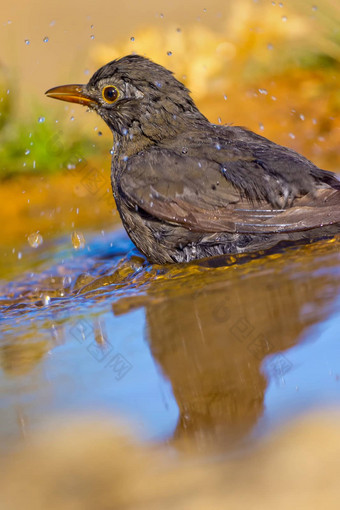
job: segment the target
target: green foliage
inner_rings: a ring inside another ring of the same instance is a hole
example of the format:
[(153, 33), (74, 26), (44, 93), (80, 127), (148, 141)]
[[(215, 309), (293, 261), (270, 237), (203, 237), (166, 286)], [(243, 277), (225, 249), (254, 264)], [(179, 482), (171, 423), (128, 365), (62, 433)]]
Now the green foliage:
[(64, 131), (58, 127), (58, 123), (36, 117), (32, 123), (24, 122), (9, 122), (3, 129), (1, 134), (0, 155), (0, 178), (3, 178), (24, 173), (50, 173), (66, 169), (73, 168), (81, 161), (95, 153), (96, 149), (92, 141), (77, 137), (76, 133), (70, 130)]
[(0, 84), (0, 130), (3, 128), (7, 121), (11, 111), (11, 104), (9, 96), (5, 90), (3, 84)]
[(0, 67), (0, 130), (5, 126), (12, 111), (11, 97), (9, 93), (10, 88), (9, 87), (9, 82), (8, 78), (5, 74), (3, 68)]

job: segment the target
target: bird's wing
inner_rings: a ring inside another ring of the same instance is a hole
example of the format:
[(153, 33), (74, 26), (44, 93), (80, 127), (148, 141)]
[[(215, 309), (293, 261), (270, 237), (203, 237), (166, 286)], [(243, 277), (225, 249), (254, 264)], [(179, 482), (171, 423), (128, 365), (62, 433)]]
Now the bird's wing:
[(242, 195), (240, 190), (227, 180), (222, 167), (214, 161), (187, 156), (183, 157), (169, 150), (161, 150), (154, 149), (130, 158), (125, 169), (120, 178), (120, 191), (132, 208), (138, 208), (153, 217), (175, 224), (179, 224), (192, 231), (203, 232), (275, 233), (300, 231), (340, 222), (340, 191), (325, 187), (295, 199), (291, 207), (277, 209), (266, 200), (253, 201)]
[[(182, 137), (183, 149), (188, 156), (199, 157), (208, 161), (217, 163), (225, 178), (238, 189), (240, 193), (251, 201), (265, 201), (275, 209), (285, 208), (297, 198), (315, 190), (317, 186), (323, 186), (327, 185), (340, 189), (340, 183), (332, 172), (324, 171), (300, 154), (288, 148), (279, 145), (259, 135), (240, 127), (234, 126), (210, 126), (186, 134)], [(178, 148), (178, 139), (175, 139), (173, 147), (169, 146), (175, 153)]]

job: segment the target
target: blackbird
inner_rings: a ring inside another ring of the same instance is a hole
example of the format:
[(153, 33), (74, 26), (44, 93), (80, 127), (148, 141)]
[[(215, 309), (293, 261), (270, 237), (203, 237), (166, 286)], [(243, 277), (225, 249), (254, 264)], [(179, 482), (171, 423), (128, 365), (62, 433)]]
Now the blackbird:
[(199, 111), (185, 86), (174, 77), (172, 72), (144, 57), (137, 55), (129, 55), (105, 65), (95, 72), (86, 85), (68, 85), (52, 88), (45, 93), (50, 97), (84, 105), (97, 112), (111, 129), (113, 136), (111, 180), (116, 204), (126, 231), (139, 250), (153, 263), (183, 262), (217, 255), (247, 252), (270, 248), (281, 242), (303, 242), (333, 235), (340, 231), (340, 183), (333, 173), (321, 169), (297, 152), (274, 143), (242, 127), (227, 125), (214, 125)]

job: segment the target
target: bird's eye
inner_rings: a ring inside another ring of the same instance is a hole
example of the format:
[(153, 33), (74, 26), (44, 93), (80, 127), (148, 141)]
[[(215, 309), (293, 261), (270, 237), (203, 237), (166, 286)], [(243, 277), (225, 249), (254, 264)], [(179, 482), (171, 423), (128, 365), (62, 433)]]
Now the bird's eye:
[(102, 90), (102, 96), (105, 102), (109, 104), (112, 104), (118, 99), (119, 95), (118, 89), (116, 87), (109, 85), (110, 86), (105, 86)]

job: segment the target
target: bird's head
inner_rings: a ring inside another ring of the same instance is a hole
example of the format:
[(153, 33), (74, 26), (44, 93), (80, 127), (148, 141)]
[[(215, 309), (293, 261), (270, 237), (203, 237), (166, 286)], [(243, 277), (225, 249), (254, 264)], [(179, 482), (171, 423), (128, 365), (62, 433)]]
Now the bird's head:
[(186, 123), (198, 118), (204, 118), (193, 102), (186, 87), (173, 76), (172, 72), (142, 56), (136, 55), (129, 55), (113, 61), (100, 68), (94, 74), (86, 85), (66, 85), (53, 88), (46, 92), (47, 96), (66, 101), (82, 104), (97, 112), (107, 124), (113, 132), (123, 136), (131, 133), (135, 135), (139, 132), (146, 137), (157, 141), (166, 136), (172, 136), (184, 129)]

